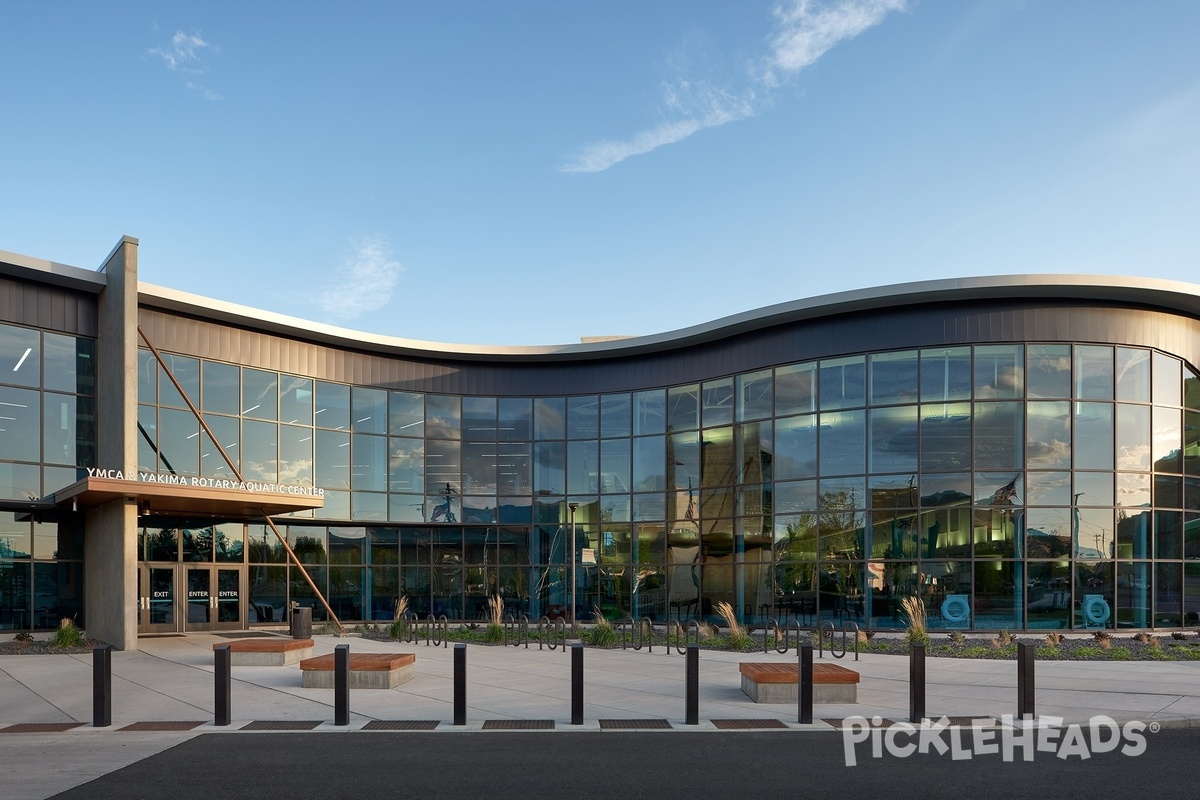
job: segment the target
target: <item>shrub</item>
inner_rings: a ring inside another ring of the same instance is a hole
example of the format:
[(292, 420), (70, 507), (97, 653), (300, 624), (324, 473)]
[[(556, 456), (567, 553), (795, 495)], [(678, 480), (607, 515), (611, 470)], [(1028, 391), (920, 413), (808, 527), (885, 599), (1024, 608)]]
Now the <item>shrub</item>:
[(601, 612), (599, 608), (593, 607), (595, 627), (589, 632), (588, 640), (591, 645), (597, 647), (606, 647), (614, 645), (618, 639), (615, 630), (612, 624)]
[(1180, 631), (1172, 631), (1171, 636), (1174, 640), (1181, 641), (1186, 638), (1186, 634)]
[(504, 603), (502, 597), (498, 594), (488, 598), (489, 616), (489, 620), (484, 634), (485, 641), (493, 643), (502, 641), (504, 636), (503, 625), (503, 617)]
[(731, 647), (736, 650), (746, 650), (754, 644), (753, 640), (738, 621), (732, 607), (726, 602), (722, 601), (716, 604), (716, 610), (726, 623)]
[(961, 631), (955, 630), (948, 635), (952, 643), (957, 646), (963, 645), (965, 641), (965, 635)]
[(900, 604), (902, 612), (908, 620), (909, 625), (904, 638), (905, 644), (910, 647), (917, 644), (928, 646), (931, 642), (927, 630), (927, 621), (925, 605), (922, 599), (916, 596), (909, 596), (902, 599)]
[(34, 639), (32, 633), (25, 631), (15, 634), (14, 641), (21, 643), (25, 643), (32, 642)]
[(1048, 648), (1056, 648), (1063, 642), (1064, 638), (1063, 634), (1051, 632), (1045, 636), (1045, 643)]
[(75, 624), (73, 620), (65, 617), (61, 619), (59, 627), (55, 631), (53, 639), (53, 645), (57, 647), (68, 648), (73, 648), (82, 646), (83, 642), (82, 630)]

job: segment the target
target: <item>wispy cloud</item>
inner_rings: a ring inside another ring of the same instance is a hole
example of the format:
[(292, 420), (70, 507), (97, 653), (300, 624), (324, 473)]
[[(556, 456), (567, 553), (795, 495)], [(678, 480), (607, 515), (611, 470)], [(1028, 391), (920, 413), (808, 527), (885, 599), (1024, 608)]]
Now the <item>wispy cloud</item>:
[(331, 280), (322, 287), (317, 303), (328, 315), (340, 319), (351, 319), (386, 306), (390, 302), (403, 267), (395, 258), (390, 242), (386, 237), (372, 236), (352, 240), (340, 264), (335, 268)]
[[(191, 76), (201, 75), (208, 71), (207, 54), (219, 52), (219, 47), (205, 40), (198, 32), (186, 33), (178, 30), (166, 45), (148, 50), (148, 54), (159, 57), (169, 70)], [(185, 82), (185, 87), (207, 100), (224, 100), (223, 96), (207, 87), (194, 78), (190, 78)]]
[(748, 87), (737, 91), (716, 88), (706, 83), (683, 80), (664, 84), (663, 104), (670, 119), (627, 138), (594, 142), (585, 146), (559, 170), (569, 173), (590, 173), (601, 172), (627, 159), (682, 140), (701, 130), (754, 116), (762, 107), (766, 94), (815, 62), (836, 44), (854, 37), (884, 20), (889, 13), (906, 8), (907, 0), (839, 0), (823, 3), (806, 0), (792, 0), (789, 4), (776, 7), (774, 28), (767, 38), (768, 46), (760, 58)]

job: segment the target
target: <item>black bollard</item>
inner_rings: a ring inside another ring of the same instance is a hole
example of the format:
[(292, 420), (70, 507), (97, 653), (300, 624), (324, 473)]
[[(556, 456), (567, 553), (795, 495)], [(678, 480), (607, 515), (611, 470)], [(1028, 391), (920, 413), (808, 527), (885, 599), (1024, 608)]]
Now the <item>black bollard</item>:
[(225, 644), (214, 648), (214, 726), (227, 726), (231, 724), (231, 645)]
[(349, 719), (349, 645), (344, 644), (335, 646), (334, 662), (335, 726), (348, 726)]
[(454, 652), (454, 687), (453, 691), (454, 699), (454, 715), (453, 724), (457, 726), (466, 725), (466, 645), (460, 643), (455, 645)]
[(813, 648), (810, 642), (800, 645), (798, 652), (798, 723), (803, 724), (812, 724), (813, 720)]
[(111, 725), (111, 659), (112, 645), (107, 643), (93, 648), (93, 727), (107, 727)]
[(571, 676), (572, 684), (571, 725), (582, 725), (584, 713), (584, 687), (583, 672), (584, 664), (583, 660), (584, 650), (582, 643), (574, 642), (571, 646)]
[(685, 725), (698, 725), (698, 694), (699, 672), (699, 649), (697, 644), (688, 643), (686, 654), (686, 714)]
[(1018, 646), (1017, 703), (1017, 719), (1035, 718), (1035, 655), (1036, 649), (1034, 644), (1021, 642)]
[(913, 644), (910, 648), (910, 722), (918, 724), (926, 718), (926, 705), (925, 644)]

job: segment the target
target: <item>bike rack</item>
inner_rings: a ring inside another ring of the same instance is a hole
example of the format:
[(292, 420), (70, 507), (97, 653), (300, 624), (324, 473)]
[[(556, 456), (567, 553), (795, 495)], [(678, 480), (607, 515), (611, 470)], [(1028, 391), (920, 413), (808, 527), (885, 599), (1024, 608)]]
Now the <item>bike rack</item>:
[(518, 648), (522, 643), (527, 649), (529, 645), (529, 619), (523, 613), (518, 620), (511, 615), (506, 616), (503, 625), (503, 637), (502, 642), (503, 646), (511, 645)]
[(426, 645), (428, 645), (432, 642), (433, 647), (448, 647), (448, 636), (449, 632), (448, 621), (448, 617), (444, 614), (435, 619), (433, 615), (429, 616), (428, 620)]
[(678, 654), (686, 655), (688, 643), (699, 645), (699, 622), (695, 620), (689, 620), (682, 625), (676, 621), (673, 626), (669, 621), (667, 627), (667, 651), (670, 652), (673, 645)]
[[(620, 634), (622, 649), (630, 647), (635, 650), (641, 650), (644, 645), (648, 652), (653, 652), (653, 623), (649, 617), (643, 617), (641, 621), (635, 621), (631, 616), (617, 622), (615, 626)], [(633, 633), (636, 625), (636, 642), (633, 638)]]
[[(774, 631), (775, 644), (774, 648), (777, 653), (786, 654), (792, 647), (799, 649), (801, 632), (807, 629), (801, 627), (798, 620), (787, 622), (781, 626), (776, 618), (769, 618), (764, 629), (764, 653), (768, 653), (771, 648), (771, 636)], [(792, 639), (793, 631), (796, 638)]]
[(539, 651), (545, 646), (552, 651), (561, 646), (564, 652), (567, 652), (566, 637), (566, 621), (560, 617), (552, 622), (549, 618), (544, 616), (538, 622)]
[(834, 625), (832, 621), (826, 620), (820, 623), (817, 633), (819, 657), (823, 657), (826, 634), (828, 634), (830, 654), (837, 659), (844, 658), (848, 650), (847, 641), (847, 636), (850, 631), (854, 631), (854, 647), (855, 661), (859, 661), (859, 635), (860, 629), (854, 621), (848, 621), (841, 626), (841, 650), (839, 654), (835, 647), (835, 632), (839, 630)]

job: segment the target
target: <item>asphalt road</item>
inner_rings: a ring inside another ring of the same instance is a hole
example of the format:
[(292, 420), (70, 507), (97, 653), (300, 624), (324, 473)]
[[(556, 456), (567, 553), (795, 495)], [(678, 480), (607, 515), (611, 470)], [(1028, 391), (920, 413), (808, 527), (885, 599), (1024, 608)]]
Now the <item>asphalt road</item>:
[(1083, 796), (1089, 799), (1195, 798), (1195, 754), (1200, 751), (1200, 728), (1146, 732), (1144, 753), (1135, 757), (1114, 752), (1062, 759), (1050, 751), (1035, 751), (1033, 762), (1022, 761), (1020, 747), (1010, 763), (997, 753), (954, 759), (952, 753), (919, 755), (871, 757), (871, 741), (856, 745), (856, 766), (846, 767), (843, 734), (827, 732), (625, 732), (247, 733), (206, 734), (56, 796), (89, 800), (155, 798), (210, 800), (215, 797), (247, 797), (263, 800), (306, 798), (394, 797), (524, 800), (530, 797), (701, 800), (705, 798), (885, 798), (902, 796), (975, 800)]

